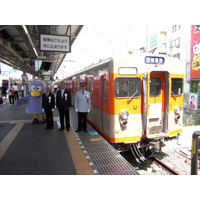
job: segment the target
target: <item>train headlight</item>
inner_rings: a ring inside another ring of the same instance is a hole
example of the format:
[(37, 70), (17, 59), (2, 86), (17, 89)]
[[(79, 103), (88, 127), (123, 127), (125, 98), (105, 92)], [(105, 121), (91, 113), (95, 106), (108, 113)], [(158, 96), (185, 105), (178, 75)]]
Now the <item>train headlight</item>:
[(176, 107), (174, 110), (175, 115), (175, 119), (178, 120), (180, 119), (182, 110), (181, 107)]
[(120, 122), (122, 126), (127, 126), (128, 122), (129, 113), (127, 111), (123, 110), (120, 114)]
[(120, 118), (123, 120), (128, 120), (129, 113), (128, 112), (123, 110), (120, 115)]

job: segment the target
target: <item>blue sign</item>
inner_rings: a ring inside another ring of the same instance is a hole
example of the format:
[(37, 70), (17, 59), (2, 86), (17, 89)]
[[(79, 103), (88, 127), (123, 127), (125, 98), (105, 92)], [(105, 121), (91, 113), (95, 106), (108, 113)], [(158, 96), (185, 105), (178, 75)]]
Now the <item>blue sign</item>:
[(97, 132), (89, 132), (91, 136), (96, 136), (100, 134)]
[(149, 56), (145, 57), (145, 63), (148, 64), (164, 64), (165, 60), (163, 57), (158, 57)]

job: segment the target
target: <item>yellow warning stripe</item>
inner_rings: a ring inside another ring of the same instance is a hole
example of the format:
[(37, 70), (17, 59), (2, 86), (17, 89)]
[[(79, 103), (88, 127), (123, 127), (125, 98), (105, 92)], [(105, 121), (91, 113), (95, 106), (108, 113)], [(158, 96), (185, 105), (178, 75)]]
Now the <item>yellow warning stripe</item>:
[(24, 123), (19, 123), (15, 125), (15, 126), (2, 141), (0, 144), (0, 160), (1, 160), (3, 156), (9, 147), (10, 145), (13, 141), (21, 129), (23, 127)]
[(94, 175), (94, 173), (90, 165), (89, 164), (88, 160), (86, 159), (85, 155), (82, 150), (79, 143), (78, 142), (73, 132), (73, 131), (69, 130), (71, 131), (64, 131), (65, 133), (66, 138), (70, 151), (73, 161), (76, 171), (78, 175)]
[(103, 138), (91, 138), (90, 141), (93, 141), (91, 142), (106, 140)]

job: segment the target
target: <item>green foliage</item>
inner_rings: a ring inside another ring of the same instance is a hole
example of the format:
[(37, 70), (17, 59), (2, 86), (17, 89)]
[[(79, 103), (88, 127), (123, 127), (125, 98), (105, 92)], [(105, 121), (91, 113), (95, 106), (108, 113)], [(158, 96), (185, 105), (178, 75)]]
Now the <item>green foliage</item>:
[(183, 126), (194, 126), (195, 125), (195, 121), (192, 115), (190, 115), (185, 121), (184, 123), (183, 121)]
[(193, 93), (197, 93), (198, 91), (198, 81), (191, 81), (190, 86), (190, 92)]
[(196, 110), (198, 111), (192, 111), (192, 112), (183, 122), (183, 126), (195, 126), (200, 125), (200, 110)]

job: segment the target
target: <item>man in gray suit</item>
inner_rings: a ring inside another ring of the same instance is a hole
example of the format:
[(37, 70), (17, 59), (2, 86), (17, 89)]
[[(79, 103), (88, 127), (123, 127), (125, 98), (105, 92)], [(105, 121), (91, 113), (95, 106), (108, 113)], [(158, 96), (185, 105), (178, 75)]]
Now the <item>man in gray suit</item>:
[(76, 92), (75, 105), (75, 111), (78, 112), (78, 130), (77, 128), (76, 132), (82, 131), (87, 132), (87, 125), (86, 118), (87, 120), (87, 115), (90, 111), (91, 107), (91, 102), (90, 91), (89, 93), (86, 89), (86, 84), (85, 82), (81, 82), (80, 84), (81, 88), (80, 90)]

